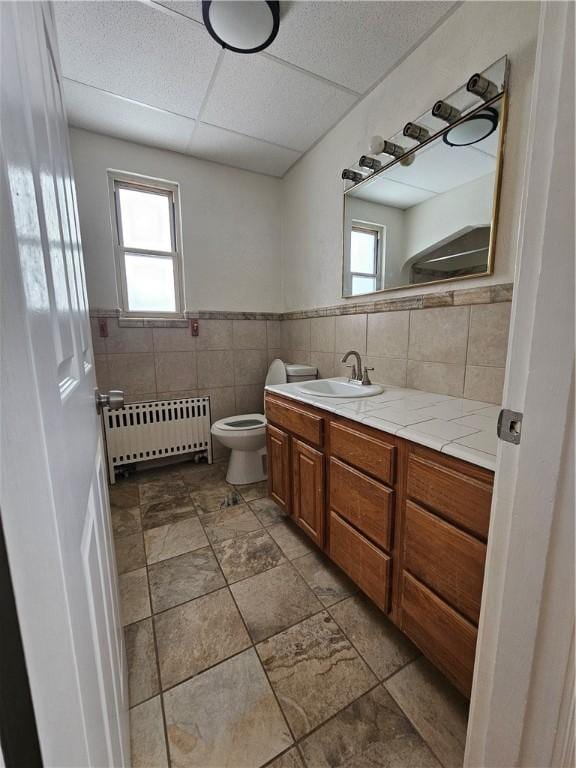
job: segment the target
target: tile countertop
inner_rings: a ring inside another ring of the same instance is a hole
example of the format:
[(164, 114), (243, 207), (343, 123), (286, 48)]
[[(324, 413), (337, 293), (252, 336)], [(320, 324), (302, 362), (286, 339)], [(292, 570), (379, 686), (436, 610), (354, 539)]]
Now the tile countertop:
[[(298, 383), (266, 386), (266, 391), (305, 403), (398, 436), (490, 470), (495, 471), (497, 442), (496, 426), (500, 407), (494, 404), (383, 384), (384, 392), (378, 395), (354, 399), (313, 396), (300, 392)], [(346, 381), (345, 377), (335, 380)]]

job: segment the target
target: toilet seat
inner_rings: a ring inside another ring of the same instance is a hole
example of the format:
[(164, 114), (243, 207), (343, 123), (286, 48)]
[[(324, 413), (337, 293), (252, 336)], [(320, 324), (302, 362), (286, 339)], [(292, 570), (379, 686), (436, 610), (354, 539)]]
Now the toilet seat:
[(244, 415), (234, 416), (218, 420), (213, 426), (222, 431), (229, 432), (235, 432), (248, 431), (262, 429), (266, 426), (266, 417), (262, 414), (246, 414)]

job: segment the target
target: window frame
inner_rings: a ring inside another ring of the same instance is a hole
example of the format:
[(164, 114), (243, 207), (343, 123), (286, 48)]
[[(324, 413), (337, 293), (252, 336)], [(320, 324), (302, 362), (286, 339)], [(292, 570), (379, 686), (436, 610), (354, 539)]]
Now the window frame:
[[(352, 291), (354, 277), (374, 278), (375, 284), (374, 290), (367, 293), (378, 292), (382, 277), (382, 268), (384, 260), (384, 234), (385, 228), (381, 225), (374, 224), (353, 220), (351, 224), (350, 233), (349, 275), (351, 296), (364, 294), (354, 294)], [(374, 246), (374, 266), (375, 268), (373, 272), (356, 272), (351, 269), (352, 253), (352, 236), (354, 232), (358, 232), (369, 233), (376, 236)]]
[[(168, 318), (183, 317), (184, 311), (183, 270), (181, 223), (179, 193), (179, 185), (173, 182), (116, 171), (108, 170), (108, 180), (111, 218), (114, 246), (114, 257), (120, 307), (123, 316)], [(120, 188), (131, 189), (156, 194), (169, 198), (171, 215), (170, 219), (172, 250), (166, 251), (129, 247), (123, 244), (122, 222), (120, 206), (120, 197), (117, 193)], [(166, 310), (143, 311), (129, 309), (129, 300), (126, 270), (126, 253), (172, 260), (173, 270), (175, 307), (174, 311)]]

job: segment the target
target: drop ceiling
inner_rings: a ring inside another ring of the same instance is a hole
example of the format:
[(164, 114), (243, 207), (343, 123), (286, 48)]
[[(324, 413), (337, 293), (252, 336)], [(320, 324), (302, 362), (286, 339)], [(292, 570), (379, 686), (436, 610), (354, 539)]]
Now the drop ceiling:
[(263, 53), (244, 55), (222, 50), (202, 25), (201, 2), (104, 1), (66, 2), (54, 2), (68, 118), (73, 126), (238, 167), (280, 177), (437, 26), (456, 5), (450, 1), (399, 2), (350, 0), (281, 2), (281, 27), (275, 42)]

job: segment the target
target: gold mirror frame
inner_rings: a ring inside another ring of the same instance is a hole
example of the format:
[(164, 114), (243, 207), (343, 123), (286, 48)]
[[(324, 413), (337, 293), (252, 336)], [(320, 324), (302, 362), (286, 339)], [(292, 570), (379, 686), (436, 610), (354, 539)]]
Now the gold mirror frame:
[[(481, 104), (473, 110), (465, 114), (456, 121), (447, 125), (432, 135), (425, 141), (411, 148), (401, 158), (395, 158), (371, 175), (343, 192), (342, 224), (342, 298), (351, 299), (387, 292), (407, 289), (484, 277), (492, 275), (494, 270), (494, 257), (496, 244), (503, 165), (508, 109), (507, 90), (505, 89), (492, 98)], [(349, 295), (344, 295), (344, 289), (346, 273), (345, 252), (346, 236), (346, 223), (345, 212), (346, 196), (351, 192), (366, 184), (407, 157), (416, 153), (422, 148), (441, 138), (445, 134), (453, 128), (484, 109), (499, 102), (502, 104), (500, 115), (500, 130), (492, 206), (492, 213), (487, 268), (485, 272), (428, 281), (421, 283), (411, 283), (385, 288), (380, 288), (371, 292)]]

